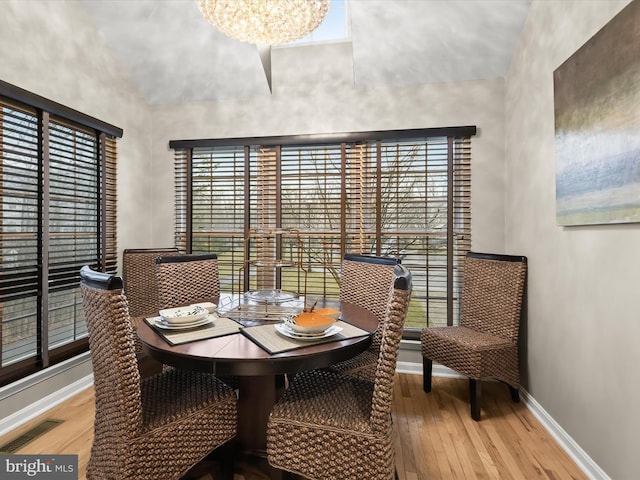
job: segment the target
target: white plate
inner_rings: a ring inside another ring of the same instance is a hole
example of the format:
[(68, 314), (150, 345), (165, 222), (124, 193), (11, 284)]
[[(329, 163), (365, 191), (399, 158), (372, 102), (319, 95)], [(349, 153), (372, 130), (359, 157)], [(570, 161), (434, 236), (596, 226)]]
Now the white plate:
[(327, 321), (322, 325), (306, 326), (296, 325), (295, 319), (297, 315), (292, 314), (281, 317), (282, 320), (287, 327), (292, 333), (294, 332), (301, 335), (317, 335), (323, 333), (334, 324), (336, 320), (332, 317), (328, 317)]
[(330, 326), (326, 331), (315, 334), (310, 334), (298, 333), (293, 330), (287, 325), (283, 323), (279, 323), (274, 325), (277, 331), (283, 335), (295, 339), (305, 341), (312, 341), (327, 338), (332, 336), (342, 331), (341, 327), (334, 325)]
[(281, 324), (278, 324), (280, 329), (293, 336), (297, 338), (303, 338), (301, 337), (310, 338), (324, 338), (325, 334), (331, 327), (336, 325), (332, 325), (328, 327), (324, 331), (318, 332), (301, 332), (296, 330), (288, 323), (285, 322)]
[(163, 329), (172, 330), (177, 330), (188, 329), (202, 326), (213, 322), (212, 317), (207, 317), (200, 319), (190, 323), (176, 324), (172, 324), (168, 323), (162, 318), (156, 318), (154, 322), (156, 326)]
[(205, 308), (199, 305), (192, 305), (188, 306), (160, 310), (159, 313), (166, 324), (175, 325), (183, 325), (192, 324), (200, 320), (204, 319), (209, 315), (209, 311)]

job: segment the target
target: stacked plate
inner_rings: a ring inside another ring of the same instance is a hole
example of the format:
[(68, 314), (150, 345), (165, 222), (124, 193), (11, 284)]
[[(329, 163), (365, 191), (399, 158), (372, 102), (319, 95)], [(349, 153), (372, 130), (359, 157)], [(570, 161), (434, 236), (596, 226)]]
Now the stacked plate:
[(177, 330), (193, 328), (205, 325), (212, 321), (212, 317), (209, 316), (209, 310), (201, 305), (191, 305), (189, 306), (160, 310), (160, 317), (155, 320), (157, 326), (164, 329)]
[(282, 322), (274, 325), (275, 329), (281, 334), (290, 338), (305, 341), (312, 341), (330, 337), (342, 331), (342, 328), (336, 325), (332, 325), (326, 328), (325, 330), (311, 333), (305, 333), (296, 331), (287, 323)]
[(329, 337), (341, 331), (343, 329), (335, 325), (336, 320), (335, 316), (330, 316), (315, 312), (303, 312), (297, 315), (289, 315), (282, 318), (283, 323), (275, 325), (276, 330), (280, 333), (291, 338), (302, 340), (315, 340)]

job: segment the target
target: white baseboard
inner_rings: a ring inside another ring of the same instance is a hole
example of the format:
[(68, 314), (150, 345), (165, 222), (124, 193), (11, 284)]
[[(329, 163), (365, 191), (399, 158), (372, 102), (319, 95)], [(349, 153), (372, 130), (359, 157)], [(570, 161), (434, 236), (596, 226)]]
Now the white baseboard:
[[(397, 365), (396, 370), (398, 373), (413, 374), (417, 374), (422, 375), (423, 371), (422, 364), (418, 363), (410, 362), (398, 362)], [(461, 375), (455, 371), (441, 365), (434, 363), (432, 367), (432, 375), (440, 377), (461, 378), (466, 378)]]
[(401, 362), (397, 362), (396, 370), (398, 373), (411, 374), (422, 374), (422, 365), (411, 362)]
[(57, 405), (79, 393), (93, 384), (93, 374), (91, 374), (27, 406), (21, 410), (0, 420), (0, 436), (5, 434), (34, 418), (44, 413)]
[(93, 373), (86, 375), (60, 388), (56, 388), (56, 376), (68, 375), (70, 371), (79, 368), (81, 369), (83, 364), (90, 361), (89, 351), (66, 361), (48, 368), (0, 389), (0, 406), (4, 402), (9, 402), (13, 399), (17, 398), (19, 402), (24, 402), (25, 404), (33, 398), (33, 393), (30, 394), (30, 389), (37, 388), (43, 384), (51, 384), (47, 389), (53, 390), (51, 394), (46, 395), (18, 410), (0, 419), (0, 436), (8, 433), (34, 418), (44, 413), (53, 407), (72, 397), (93, 384)]
[(552, 436), (585, 474), (590, 480), (612, 480), (568, 434), (542, 407), (527, 391), (521, 388), (520, 391), (521, 397), (526, 406)]

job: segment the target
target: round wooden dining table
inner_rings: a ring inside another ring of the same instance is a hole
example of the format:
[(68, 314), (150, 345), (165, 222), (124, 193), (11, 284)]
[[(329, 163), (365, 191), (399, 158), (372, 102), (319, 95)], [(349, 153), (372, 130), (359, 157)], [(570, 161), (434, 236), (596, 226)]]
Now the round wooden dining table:
[[(366, 350), (371, 342), (371, 335), (332, 341), (327, 343), (315, 344), (280, 353), (272, 354), (265, 350), (241, 333), (234, 334), (170, 346), (151, 326), (142, 321), (137, 330), (143, 349), (149, 356), (164, 364), (180, 368), (209, 372), (222, 377), (235, 376), (238, 381), (238, 417), (237, 446), (240, 451), (266, 456), (266, 428), (270, 411), (284, 390), (286, 374), (293, 374), (307, 370), (322, 368), (353, 357)], [(368, 310), (348, 303), (327, 299), (317, 299), (316, 308), (329, 307), (340, 309), (340, 319), (371, 333), (378, 327), (377, 318)], [(248, 327), (275, 322), (249, 318), (234, 318), (241, 326)], [(309, 303), (316, 300), (309, 298)]]

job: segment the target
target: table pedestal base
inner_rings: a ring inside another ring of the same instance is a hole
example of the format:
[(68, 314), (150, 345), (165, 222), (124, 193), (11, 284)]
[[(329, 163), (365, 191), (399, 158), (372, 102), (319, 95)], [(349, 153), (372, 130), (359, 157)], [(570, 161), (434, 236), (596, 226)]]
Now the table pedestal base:
[(239, 376), (237, 444), (240, 452), (257, 454), (266, 458), (266, 432), (269, 415), (277, 400), (283, 395), (285, 387), (285, 375), (263, 375), (261, 376)]

